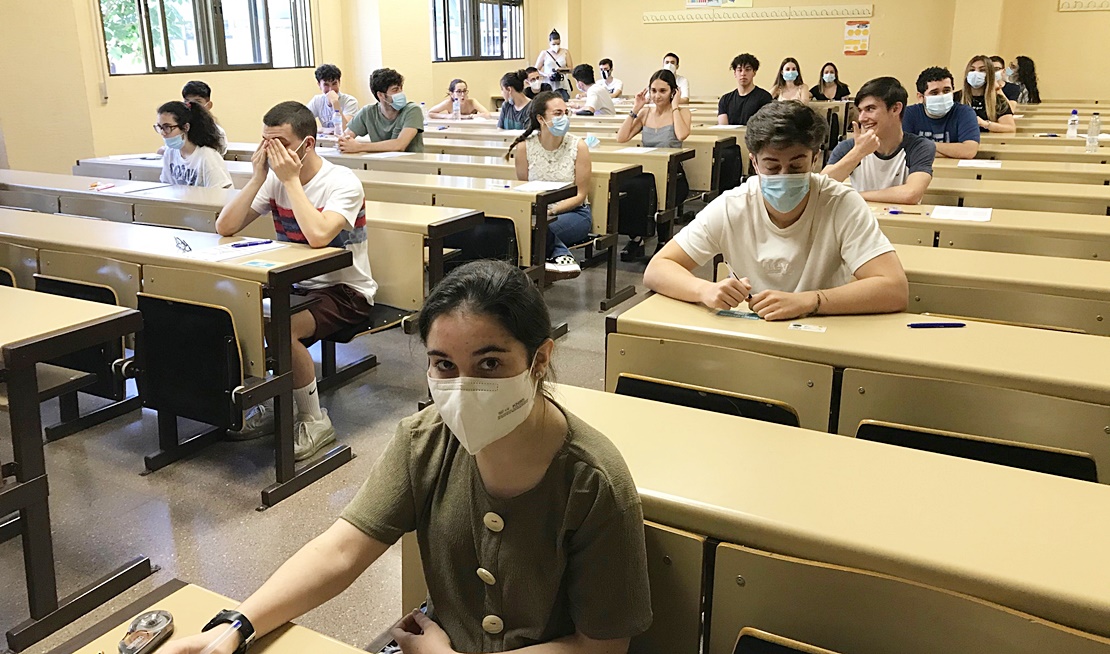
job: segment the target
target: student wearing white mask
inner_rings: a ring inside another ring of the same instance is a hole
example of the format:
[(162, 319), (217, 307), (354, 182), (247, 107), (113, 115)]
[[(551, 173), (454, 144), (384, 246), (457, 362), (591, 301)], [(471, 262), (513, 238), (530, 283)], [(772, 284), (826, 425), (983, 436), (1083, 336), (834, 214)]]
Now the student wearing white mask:
[(1011, 72), (1006, 66), (1005, 61), (1000, 55), (991, 56), (992, 66), (995, 72), (995, 79), (1000, 87), (1000, 92), (1012, 103), (1016, 103), (1020, 92), (1020, 86), (1012, 82), (1011, 77)]
[[(885, 313), (906, 310), (909, 284), (897, 255), (863, 198), (856, 191), (824, 175), (811, 172), (828, 137), (828, 124), (813, 110), (797, 102), (776, 102), (763, 107), (747, 124), (745, 139), (757, 175), (712, 201), (651, 260), (644, 275), (644, 284), (654, 291), (687, 302), (699, 302), (712, 309), (732, 309), (744, 303), (764, 320), (786, 320), (815, 315)], [(720, 254), (734, 273), (715, 283), (694, 275), (694, 271)]]
[[(424, 126), (424, 117), (419, 105), (408, 101), (403, 89), (404, 77), (396, 70), (385, 68), (373, 71), (370, 78), (370, 88), (378, 103), (365, 106), (357, 112), (347, 125), (345, 135), (339, 139), (338, 148), (343, 153), (401, 152), (424, 152), (423, 134)], [(369, 136), (370, 142), (356, 141), (355, 136)]]
[[(416, 610), (392, 629), (392, 636), (405, 653), (508, 652), (611, 654), (627, 652), (630, 638), (646, 631), (652, 620), (642, 507), (634, 481), (619, 451), (604, 435), (560, 406), (545, 385), (554, 358), (550, 316), (538, 287), (519, 269), (502, 261), (484, 260), (458, 267), (431, 291), (421, 310), (417, 327), (427, 352), (427, 382), (435, 404), (402, 421), (364, 484), (331, 527), (296, 553), (238, 608), (258, 638), (342, 593), (406, 533), (416, 532), (429, 593), (428, 614)], [(166, 643), (163, 654), (197, 654), (224, 632), (219, 628)], [(217, 649), (217, 654), (232, 654), (242, 641), (236, 636)]]
[(966, 66), (963, 90), (955, 93), (954, 98), (955, 102), (971, 106), (977, 115), (980, 131), (994, 133), (1016, 133), (1016, 126), (1012, 109), (1007, 99), (999, 92), (994, 73), (993, 63), (988, 55), (978, 55), (970, 60)]
[(903, 113), (903, 128), (905, 132), (928, 138), (936, 143), (937, 155), (956, 159), (973, 159), (978, 152), (980, 141), (978, 118), (970, 105), (955, 104), (953, 76), (947, 68), (931, 67), (922, 71), (916, 82), (918, 103), (907, 108)]
[(839, 76), (838, 69), (835, 64), (831, 62), (827, 62), (822, 68), (822, 74), (820, 82), (810, 89), (811, 98), (817, 101), (838, 101), (846, 99), (851, 93), (849, 87), (839, 80)]
[(529, 99), (534, 99), (537, 94), (546, 91), (553, 91), (551, 85), (545, 82), (544, 78), (537, 68), (533, 67), (529, 67), (525, 69), (526, 75), (524, 94)]
[(677, 73), (680, 61), (677, 54), (672, 52), (666, 54), (663, 59), (663, 64), (662, 68), (669, 71), (674, 74), (677, 82), (679, 91), (675, 101), (676, 105), (690, 104), (690, 90), (687, 78)]
[(770, 94), (774, 99), (782, 101), (793, 100), (805, 103), (809, 102), (811, 98), (810, 92), (806, 87), (801, 75), (800, 66), (795, 58), (786, 57), (781, 64)]
[(560, 95), (564, 101), (569, 100), (571, 88), (569, 77), (571, 70), (574, 66), (573, 59), (569, 51), (561, 46), (561, 36), (557, 30), (553, 29), (549, 35), (549, 47), (538, 55), (534, 66), (540, 71), (544, 79), (550, 83), (552, 90)]

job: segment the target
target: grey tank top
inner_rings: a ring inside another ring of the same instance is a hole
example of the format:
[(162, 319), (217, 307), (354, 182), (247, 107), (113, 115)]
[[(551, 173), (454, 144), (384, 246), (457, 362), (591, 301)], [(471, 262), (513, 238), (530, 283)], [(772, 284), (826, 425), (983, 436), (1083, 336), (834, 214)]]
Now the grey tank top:
[(644, 126), (642, 129), (642, 145), (645, 147), (678, 148), (682, 147), (682, 142), (677, 138), (673, 124), (655, 128)]

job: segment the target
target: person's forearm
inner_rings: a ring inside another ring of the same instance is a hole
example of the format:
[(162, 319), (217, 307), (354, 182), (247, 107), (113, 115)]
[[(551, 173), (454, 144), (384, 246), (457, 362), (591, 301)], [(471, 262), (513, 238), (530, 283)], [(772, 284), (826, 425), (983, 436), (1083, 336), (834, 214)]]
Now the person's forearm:
[(578, 194), (570, 198), (556, 202), (556, 203), (549, 205), (549, 209), (553, 210), (555, 214), (565, 213), (581, 206), (587, 200), (587, 191), (579, 190)]
[(387, 140), (372, 142), (360, 142), (355, 151), (372, 153), (379, 152), (402, 152), (408, 147), (408, 142), (404, 143), (399, 139), (391, 139)]
[(892, 187), (884, 189), (862, 192), (861, 195), (866, 201), (873, 202), (882, 202), (911, 205), (920, 203), (924, 194), (916, 188), (906, 184)]
[(852, 150), (835, 163), (827, 165), (821, 172), (823, 174), (840, 182), (846, 181), (858, 165), (862, 159)]
[(950, 158), (961, 159), (973, 159), (977, 155), (979, 144), (975, 142), (963, 142), (959, 143), (936, 143), (936, 148), (937, 154)]
[(298, 178), (283, 184), (290, 199), (295, 219), (303, 234), (311, 247), (316, 248), (328, 246), (335, 234), (328, 234), (325, 230), (326, 223), (323, 215), (307, 197)]
[(638, 119), (628, 115), (622, 123), (616, 137), (617, 143), (623, 143), (627, 142), (635, 135), (634, 130)]
[(991, 133), (1016, 133), (1016, 125), (1013, 123), (1009, 123), (988, 121), (987, 126), (987, 130)]
[(644, 283), (649, 289), (672, 298), (688, 302), (700, 302), (701, 291), (706, 285), (711, 283), (695, 276), (681, 265), (673, 260), (658, 256), (651, 259), (645, 271), (644, 278)]
[(251, 205), (266, 178), (257, 179), (253, 175), (245, 187), (239, 191), (231, 202), (222, 209), (216, 221), (215, 227), (218, 234), (222, 236), (231, 236), (242, 230), (247, 224), (247, 217), (250, 211)]
[(822, 301), (818, 313), (822, 315), (867, 314), (890, 313), (904, 311), (908, 304), (908, 285), (902, 281), (886, 277), (870, 277), (865, 279), (854, 281), (840, 287), (821, 290)]

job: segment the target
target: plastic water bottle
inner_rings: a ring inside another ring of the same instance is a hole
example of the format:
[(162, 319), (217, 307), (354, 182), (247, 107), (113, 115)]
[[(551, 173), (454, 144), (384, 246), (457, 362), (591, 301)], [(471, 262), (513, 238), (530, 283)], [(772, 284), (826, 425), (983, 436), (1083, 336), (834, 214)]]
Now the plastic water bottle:
[(336, 112), (332, 119), (333, 129), (333, 133), (337, 138), (344, 134), (343, 124), (343, 118), (342, 113)]
[(452, 104), (452, 120), (460, 120), (460, 101), (458, 98), (454, 98)]
[(1099, 150), (1099, 141), (1101, 130), (1101, 122), (1099, 112), (1093, 113), (1089, 123), (1086, 141), (1086, 153), (1097, 153)]
[(420, 103), (420, 108), (423, 118), (423, 122), (426, 127), (428, 120), (428, 113), (425, 101)]
[(1078, 135), (1079, 118), (1077, 109), (1073, 109), (1067, 123), (1067, 138), (1076, 138)]

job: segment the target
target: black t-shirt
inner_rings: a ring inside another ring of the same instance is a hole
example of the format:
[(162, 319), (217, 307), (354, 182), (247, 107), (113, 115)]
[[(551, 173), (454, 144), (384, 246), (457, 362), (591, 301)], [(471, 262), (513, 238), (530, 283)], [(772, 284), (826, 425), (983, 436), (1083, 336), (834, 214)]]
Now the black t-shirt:
[(551, 85), (547, 83), (541, 83), (541, 90), (538, 92), (533, 92), (529, 84), (525, 84), (524, 95), (530, 99), (534, 99), (539, 92), (549, 92), (553, 90)]
[[(845, 84), (838, 82), (836, 88), (833, 101), (839, 101), (844, 99), (851, 94), (849, 88)], [(823, 84), (818, 84), (809, 90), (814, 101), (829, 101), (823, 94), (822, 90)]]
[[(985, 96), (973, 96), (971, 98), (971, 106), (979, 118), (983, 120), (989, 120), (984, 100)], [(1003, 95), (993, 94), (996, 101), (996, 118), (1013, 113), (1008, 101)], [(956, 92), (954, 95), (954, 101), (958, 104), (961, 100), (962, 92)], [(979, 131), (984, 132), (989, 131), (981, 127)]]
[(734, 90), (720, 98), (718, 108), (718, 115), (725, 114), (728, 118), (728, 124), (735, 125), (746, 125), (747, 121), (762, 107), (774, 101), (769, 92), (759, 87), (755, 87), (747, 95), (741, 96), (738, 90)]
[(1015, 83), (1007, 82), (1003, 84), (1002, 93), (1008, 100), (1016, 102), (1021, 90), (1021, 86)]

